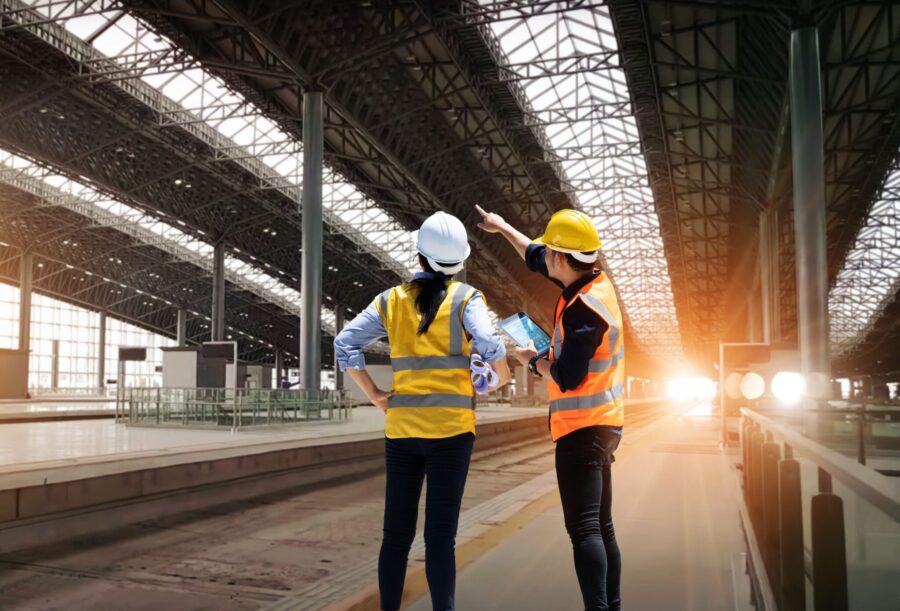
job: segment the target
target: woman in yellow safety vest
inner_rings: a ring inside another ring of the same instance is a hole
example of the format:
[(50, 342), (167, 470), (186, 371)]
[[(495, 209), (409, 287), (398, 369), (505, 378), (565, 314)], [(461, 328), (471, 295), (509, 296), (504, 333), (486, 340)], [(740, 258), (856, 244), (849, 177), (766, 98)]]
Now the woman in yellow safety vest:
[[(465, 226), (455, 217), (440, 211), (424, 221), (416, 237), (421, 270), (410, 281), (384, 291), (336, 336), (334, 344), (339, 367), (347, 372), (372, 403), (386, 413), (386, 491), (383, 539), (379, 559), (379, 584), (383, 611), (399, 610), (410, 547), (414, 537), (423, 479), (427, 478), (425, 541), (426, 549), (426, 572), (434, 610), (454, 610), (455, 570), (455, 542), (460, 506), (474, 441), (475, 425), (474, 390), (470, 375), (470, 354), (477, 353), (497, 371), (500, 387), (510, 378), (504, 345), (491, 324), (483, 296), (475, 289), (451, 278), (462, 269), (470, 250)], [(390, 391), (379, 389), (365, 368), (363, 347), (386, 337), (389, 344), (394, 383)]]

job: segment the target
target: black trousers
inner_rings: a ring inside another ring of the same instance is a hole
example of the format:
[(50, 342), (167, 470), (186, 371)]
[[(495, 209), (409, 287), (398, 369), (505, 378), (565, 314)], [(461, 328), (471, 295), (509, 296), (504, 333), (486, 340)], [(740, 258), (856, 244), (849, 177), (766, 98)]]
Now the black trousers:
[(611, 513), (612, 499), (611, 464), (622, 433), (621, 427), (593, 426), (574, 431), (558, 439), (556, 447), (556, 470), (566, 528), (572, 542), (575, 567), (586, 611), (621, 610), (620, 586), (621, 558), (615, 535)]
[(454, 611), (454, 603), (456, 568), (455, 563), (455, 544), (460, 508), (474, 442), (474, 434), (467, 434), (441, 439), (408, 438), (402, 439), (386, 439), (385, 451), (387, 474), (383, 538), (379, 559), (379, 579), (381, 610), (392, 611), (400, 608), (409, 552), (415, 535), (419, 503), (423, 482), (427, 478), (424, 537), (426, 549), (426, 574), (434, 611)]

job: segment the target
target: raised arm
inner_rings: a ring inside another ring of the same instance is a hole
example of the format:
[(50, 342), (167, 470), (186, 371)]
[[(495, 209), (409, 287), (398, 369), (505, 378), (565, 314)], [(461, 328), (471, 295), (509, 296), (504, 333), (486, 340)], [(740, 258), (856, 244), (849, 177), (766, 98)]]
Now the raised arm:
[(499, 214), (487, 212), (478, 205), (475, 205), (476, 210), (482, 217), (482, 222), (478, 224), (479, 228), (489, 233), (499, 233), (504, 236), (515, 249), (524, 260), (527, 247), (531, 244), (531, 240), (508, 223)]

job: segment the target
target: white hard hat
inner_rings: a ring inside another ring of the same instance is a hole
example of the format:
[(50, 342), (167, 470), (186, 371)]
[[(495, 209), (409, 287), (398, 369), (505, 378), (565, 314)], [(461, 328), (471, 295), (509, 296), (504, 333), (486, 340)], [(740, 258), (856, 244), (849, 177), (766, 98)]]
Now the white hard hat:
[(425, 257), (431, 267), (437, 271), (450, 275), (457, 273), (462, 270), (464, 261), (469, 255), (471, 250), (468, 242), (466, 229), (461, 221), (455, 216), (439, 211), (432, 215), (423, 222), (418, 231), (416, 247), (418, 252)]

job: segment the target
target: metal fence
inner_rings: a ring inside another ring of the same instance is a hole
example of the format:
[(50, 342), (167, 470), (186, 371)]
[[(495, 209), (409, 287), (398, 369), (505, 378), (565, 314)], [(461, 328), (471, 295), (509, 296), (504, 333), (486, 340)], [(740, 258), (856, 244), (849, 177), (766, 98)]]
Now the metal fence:
[(350, 418), (352, 401), (344, 391), (318, 391), (271, 389), (185, 388), (125, 388), (121, 402), (117, 402), (117, 420), (124, 420), (131, 425), (193, 427), (229, 427), (233, 430), (249, 427), (290, 425), (304, 422)]
[[(896, 610), (900, 600), (900, 568), (895, 541), (900, 540), (900, 482), (862, 464), (860, 460), (824, 445), (806, 435), (798, 428), (779, 421), (776, 414), (764, 414), (743, 407), (741, 431), (745, 523), (753, 533), (751, 547), (762, 566), (757, 572), (760, 577), (759, 608), (787, 611), (865, 609), (869, 611)], [(829, 428), (841, 418), (854, 418), (865, 427), (864, 413), (849, 409), (847, 414), (822, 414), (820, 410), (812, 410), (820, 429)], [(886, 417), (878, 412), (869, 415), (875, 419)]]

